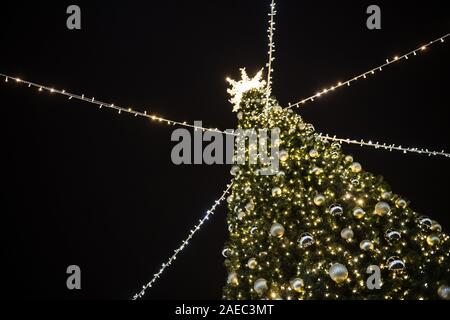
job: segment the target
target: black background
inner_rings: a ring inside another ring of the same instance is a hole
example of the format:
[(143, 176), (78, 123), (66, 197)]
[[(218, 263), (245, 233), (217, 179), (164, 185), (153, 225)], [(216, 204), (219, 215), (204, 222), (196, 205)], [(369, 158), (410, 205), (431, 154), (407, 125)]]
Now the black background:
[[(159, 270), (160, 264), (171, 255), (193, 225), (220, 195), (229, 179), (229, 166), (175, 166), (170, 161), (172, 127), (96, 108), (91, 105), (54, 96), (15, 84), (1, 82), (0, 95), (2, 152), (1, 235), (2, 292), (11, 298), (128, 299)], [(2, 3), (0, 9), (0, 72), (122, 105), (150, 111), (174, 120), (202, 120), (208, 127), (233, 128), (236, 122), (226, 91), (225, 76), (239, 77), (239, 67), (246, 67), (251, 75), (266, 64), (268, 0), (222, 1), (84, 1), (51, 1)], [(376, 1), (382, 10), (382, 30), (370, 31), (366, 27), (368, 1), (349, 2), (282, 0), (278, 5), (274, 93), (283, 105), (294, 102), (338, 81), (349, 78), (449, 32), (450, 20), (443, 1), (412, 2), (408, 1)], [(448, 42), (436, 45), (413, 59), (391, 66), (375, 76), (321, 98), (298, 112), (320, 131), (344, 137), (369, 139), (409, 146), (450, 150), (448, 121), (449, 49)], [(414, 209), (439, 221), (448, 232), (450, 228), (449, 196), (450, 163), (448, 159), (344, 146), (367, 170), (384, 175), (395, 191), (411, 200)], [(152, 299), (219, 299), (226, 276), (221, 251), (226, 236), (225, 206), (222, 206), (145, 298)], [(82, 268), (82, 291), (69, 291), (66, 287), (66, 267), (73, 263)], [(66, 27), (66, 7), (77, 3), (82, 9), (82, 31), (69, 31)]]

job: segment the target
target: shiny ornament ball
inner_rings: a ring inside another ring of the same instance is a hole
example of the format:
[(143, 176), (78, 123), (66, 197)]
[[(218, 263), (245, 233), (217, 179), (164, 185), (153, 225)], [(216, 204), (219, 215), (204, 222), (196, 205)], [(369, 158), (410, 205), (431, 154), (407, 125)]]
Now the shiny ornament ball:
[(333, 281), (337, 282), (335, 283), (340, 283), (345, 281), (346, 280), (348, 276), (348, 272), (347, 268), (343, 264), (337, 263), (336, 263), (332, 265), (329, 270), (329, 275)]
[(403, 209), (407, 207), (407, 203), (406, 200), (405, 200), (401, 198), (400, 198), (396, 200), (395, 205), (399, 208)]
[(329, 206), (329, 212), (334, 216), (339, 216), (343, 214), (343, 209), (341, 205), (336, 204)]
[(350, 169), (353, 173), (360, 173), (362, 171), (362, 167), (360, 163), (356, 162), (355, 162), (351, 164)]
[(349, 240), (353, 239), (354, 235), (354, 233), (352, 229), (350, 228), (345, 228), (343, 229), (342, 229), (341, 233), (341, 237), (346, 240)]
[(314, 204), (317, 206), (322, 206), (325, 202), (325, 196), (321, 194), (319, 194), (314, 197)]
[(432, 234), (427, 237), (427, 241), (428, 245), (433, 246), (440, 244), (440, 239), (438, 235), (436, 234)]
[(238, 112), (237, 114), (237, 118), (238, 120), (242, 120), (243, 118), (243, 112)]
[(406, 266), (403, 260), (397, 257), (390, 257), (387, 261), (387, 263), (389, 270), (394, 271), (400, 271), (404, 270)]
[(280, 238), (283, 237), (285, 231), (284, 227), (280, 224), (279, 223), (275, 223), (271, 226), (270, 230), (270, 234), (274, 237)]
[(233, 166), (230, 171), (231, 175), (235, 176), (239, 173), (240, 169), (238, 166)]
[(281, 188), (277, 187), (276, 187), (272, 189), (272, 196), (277, 197), (277, 196), (281, 196), (282, 192)]
[(233, 202), (234, 201), (234, 197), (231, 195), (227, 197), (227, 203), (229, 203), (229, 204)]
[(433, 222), (429, 217), (425, 216), (422, 216), (418, 218), (418, 220), (419, 226), (423, 229), (430, 229), (432, 227), (433, 223)]
[(361, 207), (357, 207), (353, 209), (353, 216), (359, 219), (363, 218), (365, 216), (365, 212)]
[(301, 235), (299, 241), (298, 240), (299, 245), (301, 248), (305, 248), (311, 246), (313, 243), (314, 245), (314, 240), (313, 236), (309, 233), (305, 233)]
[(254, 210), (255, 208), (255, 206), (253, 202), (248, 202), (250, 203), (247, 203), (245, 207), (246, 211), (250, 212)]
[(280, 152), (279, 155), (279, 159), (284, 162), (285, 161), (287, 161), (289, 157), (289, 155), (287, 151), (284, 150)]
[(438, 289), (438, 296), (442, 299), (446, 300), (450, 300), (450, 286), (445, 285), (441, 285)]
[(355, 159), (351, 156), (349, 155), (345, 157), (345, 161), (349, 163), (352, 163), (354, 160)]
[(309, 151), (309, 156), (312, 158), (318, 158), (320, 154), (319, 153), (317, 150), (313, 149)]
[(245, 217), (245, 213), (242, 211), (241, 210), (238, 214), (237, 218), (240, 220), (243, 220)]
[(390, 213), (391, 211), (390, 205), (388, 203), (384, 202), (378, 202), (375, 207), (375, 211), (374, 212), (376, 215), (383, 216)]
[(368, 240), (364, 240), (360, 242), (360, 249), (364, 251), (366, 251), (373, 250), (374, 248), (374, 243), (373, 245), (372, 241)]
[(438, 232), (438, 233), (442, 232), (442, 228), (440, 224), (438, 222), (434, 221), (432, 221), (432, 224), (430, 230), (435, 231), (433, 232)]
[(397, 241), (401, 239), (401, 236), (400, 232), (397, 231), (392, 229), (390, 229), (385, 232), (385, 237), (388, 242), (392, 242)]
[(267, 281), (263, 278), (259, 278), (261, 279), (257, 279), (254, 284), (254, 290), (255, 290), (257, 294), (261, 295), (265, 293), (268, 289)]
[(290, 285), (293, 290), (297, 292), (301, 292), (304, 286), (304, 281), (300, 278), (296, 278), (290, 281)]
[(231, 272), (228, 276), (227, 282), (230, 284), (234, 286), (238, 285), (239, 282), (237, 273), (235, 272)]
[(257, 267), (257, 263), (258, 264), (256, 259), (254, 258), (252, 258), (248, 260), (247, 264), (248, 268), (253, 269), (255, 269)]
[(383, 192), (381, 195), (382, 199), (385, 200), (390, 200), (392, 197), (392, 192)]

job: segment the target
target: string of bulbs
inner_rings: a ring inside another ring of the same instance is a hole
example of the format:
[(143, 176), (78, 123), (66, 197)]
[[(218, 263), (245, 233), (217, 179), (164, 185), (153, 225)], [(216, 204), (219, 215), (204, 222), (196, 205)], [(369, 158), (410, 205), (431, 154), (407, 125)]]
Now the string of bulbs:
[(232, 187), (233, 180), (227, 187), (219, 199), (215, 201), (214, 205), (207, 211), (205, 216), (200, 220), (198, 224), (194, 226), (191, 230), (189, 235), (186, 239), (182, 241), (181, 245), (175, 250), (173, 255), (164, 263), (162, 264), (160, 269), (147, 284), (143, 285), (141, 291), (133, 296), (133, 301), (142, 298), (145, 294), (147, 289), (151, 288), (154, 284), (161, 276), (168, 267), (172, 265), (173, 261), (175, 261), (178, 255), (188, 246), (189, 242), (193, 237), (200, 229), (207, 220), (209, 220), (210, 216), (214, 215), (217, 206), (222, 203)]
[(350, 144), (355, 144), (355, 145), (371, 147), (377, 149), (383, 149), (391, 151), (395, 150), (396, 151), (401, 151), (406, 154), (407, 153), (412, 153), (425, 154), (429, 156), (443, 156), (450, 159), (450, 154), (442, 150), (441, 152), (431, 151), (427, 149), (411, 148), (407, 147), (403, 147), (400, 145), (390, 144), (368, 141), (361, 140), (347, 139), (338, 138), (335, 136), (329, 136), (328, 134), (324, 135), (321, 133), (319, 133), (318, 136), (323, 139), (336, 142)]
[(431, 41), (426, 44), (419, 47), (407, 53), (400, 56), (395, 56), (391, 59), (386, 59), (386, 62), (378, 66), (358, 75), (353, 77), (346, 81), (342, 82), (341, 81), (336, 84), (329, 87), (321, 90), (315, 94), (309, 97), (303, 99), (298, 102), (293, 104), (289, 104), (286, 109), (298, 108), (308, 102), (311, 102), (320, 97), (336, 90), (343, 87), (347, 87), (351, 86), (351, 83), (362, 79), (366, 79), (368, 76), (373, 75), (377, 72), (381, 72), (386, 67), (392, 64), (408, 60), (411, 56), (415, 56), (419, 53), (425, 51), (427, 48), (436, 43), (443, 43), (446, 38), (450, 36), (450, 33), (443, 36)]
[(53, 94), (57, 94), (65, 96), (70, 100), (74, 99), (96, 105), (101, 109), (103, 108), (115, 110), (120, 114), (124, 113), (126, 114), (130, 114), (136, 117), (143, 117), (155, 121), (169, 125), (176, 125), (184, 127), (192, 128), (195, 130), (201, 130), (204, 132), (208, 131), (228, 135), (232, 135), (236, 136), (236, 134), (229, 132), (220, 130), (216, 128), (207, 128), (184, 122), (168, 119), (155, 115), (148, 114), (147, 111), (142, 112), (135, 110), (132, 108), (127, 108), (98, 100), (93, 97), (86, 97), (84, 94), (80, 95), (69, 92), (65, 90), (61, 90), (49, 87), (45, 85), (39, 84), (16, 77), (0, 73), (6, 83), (10, 80), (19, 84), (24, 84), (28, 86), (28, 88), (37, 88), (39, 92), (45, 91)]
[(277, 13), (275, 0), (272, 0), (270, 7), (271, 9), (269, 15), (270, 19), (269, 20), (268, 37), (269, 41), (268, 62), (266, 66), (268, 70), (267, 75), (266, 98), (266, 109), (268, 106), (272, 88), (272, 73), (273, 71), (272, 64), (275, 59), (274, 55), (275, 49), (274, 35), (275, 29), (275, 17)]

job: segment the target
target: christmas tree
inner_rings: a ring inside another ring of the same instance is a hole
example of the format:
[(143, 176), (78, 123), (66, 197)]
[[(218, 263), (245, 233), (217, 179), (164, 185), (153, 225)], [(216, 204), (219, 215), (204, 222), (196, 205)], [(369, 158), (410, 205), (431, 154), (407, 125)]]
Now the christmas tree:
[(382, 178), (368, 172), (350, 155), (343, 154), (339, 143), (331, 143), (316, 133), (312, 125), (304, 122), (300, 116), (281, 107), (273, 97), (268, 98), (265, 82), (261, 80), (261, 73), (251, 80), (244, 73), (242, 81), (232, 81), (231, 100), (238, 115), (240, 129), (279, 128), (279, 171), (274, 175), (261, 175), (262, 164), (246, 164), (233, 167), (234, 180), (231, 195), (227, 198), (229, 211), (227, 217), (229, 238), (223, 251), (228, 278), (222, 294), (225, 299), (450, 299), (450, 261), (449, 236), (443, 233), (439, 223), (414, 211), (408, 200), (394, 192)]

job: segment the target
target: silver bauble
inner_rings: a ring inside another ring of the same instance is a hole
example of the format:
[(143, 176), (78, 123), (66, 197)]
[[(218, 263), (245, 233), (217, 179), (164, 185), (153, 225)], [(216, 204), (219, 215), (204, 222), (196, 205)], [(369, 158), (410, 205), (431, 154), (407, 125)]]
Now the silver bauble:
[(238, 112), (237, 114), (237, 118), (238, 120), (242, 120), (243, 118), (243, 113), (242, 112)]
[(420, 227), (424, 229), (430, 229), (432, 227), (433, 223), (433, 222), (429, 217), (425, 216), (422, 216), (418, 218), (418, 222)]
[(351, 162), (355, 161), (354, 160), (352, 156), (349, 155), (345, 157), (345, 161), (350, 163)]
[(364, 240), (360, 242), (360, 249), (364, 251), (366, 251), (373, 250), (374, 248), (374, 243), (373, 245), (372, 241), (368, 240)]
[(257, 279), (254, 284), (254, 290), (255, 290), (257, 294), (261, 295), (265, 293), (268, 289), (267, 281), (263, 278), (259, 278), (261, 279)]
[(270, 230), (270, 234), (274, 237), (280, 238), (283, 237), (285, 231), (284, 227), (280, 224), (279, 223), (275, 223), (271, 226)]
[(440, 298), (446, 300), (450, 300), (450, 286), (445, 285), (441, 285), (438, 289), (437, 293)]
[(334, 204), (330, 206), (329, 209), (330, 214), (334, 216), (339, 216), (343, 214), (343, 209), (341, 205), (337, 204)]
[(311, 246), (315, 241), (313, 237), (310, 233), (303, 233), (298, 241), (299, 245), (301, 248), (305, 248)]
[(404, 270), (406, 266), (404, 262), (404, 261), (397, 257), (390, 257), (387, 261), (387, 263), (389, 270), (394, 271), (400, 271)]
[(290, 281), (290, 285), (293, 290), (297, 292), (301, 292), (304, 286), (304, 281), (300, 278), (296, 278)]
[(346, 240), (349, 240), (353, 239), (354, 235), (354, 233), (352, 229), (350, 228), (345, 228), (343, 229), (342, 229), (341, 233), (341, 237)]
[(348, 272), (347, 268), (343, 264), (337, 263), (336, 263), (332, 265), (329, 270), (329, 275), (333, 281), (337, 282), (335, 283), (340, 283), (345, 281), (346, 280), (348, 276)]
[(240, 169), (239, 166), (233, 166), (230, 171), (231, 175), (235, 176), (239, 173)]
[(386, 231), (385, 236), (386, 240), (390, 242), (392, 242), (397, 241), (401, 239), (401, 233), (395, 230), (391, 229), (390, 229)]

